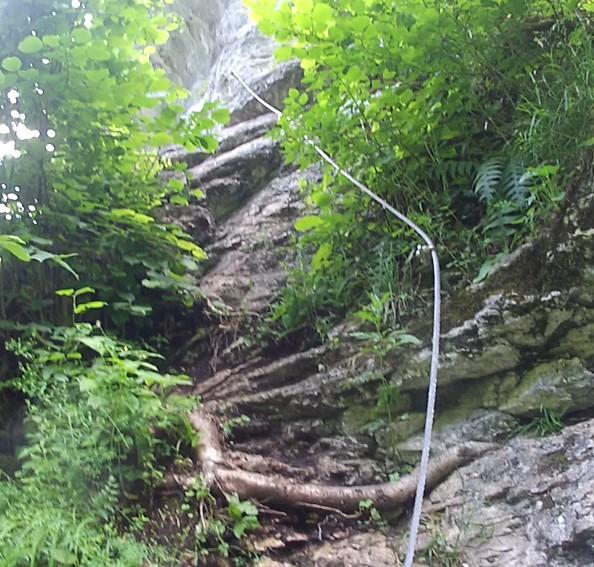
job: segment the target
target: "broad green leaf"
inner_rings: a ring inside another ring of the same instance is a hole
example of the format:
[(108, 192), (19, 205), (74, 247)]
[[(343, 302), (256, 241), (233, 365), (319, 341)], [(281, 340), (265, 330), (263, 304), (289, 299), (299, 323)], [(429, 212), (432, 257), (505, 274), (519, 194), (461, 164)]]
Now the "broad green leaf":
[(39, 70), (32, 68), (29, 69), (23, 69), (18, 72), (19, 77), (24, 79), (31, 80), (37, 79), (40, 75)]
[(81, 392), (87, 392), (95, 390), (97, 387), (97, 382), (94, 378), (88, 377), (84, 377), (80, 379), (79, 384), (79, 388)]
[(181, 195), (175, 195), (170, 198), (170, 203), (174, 205), (186, 206), (189, 204), (189, 200), (185, 197)]
[(187, 240), (177, 239), (176, 244), (180, 249), (186, 251), (191, 252), (194, 257), (198, 259), (203, 260), (207, 258), (206, 254), (202, 248), (196, 244)]
[(315, 216), (305, 216), (299, 219), (295, 222), (295, 226), (296, 230), (300, 232), (304, 232), (309, 231), (320, 226), (324, 224), (324, 221), (319, 216)]
[(316, 3), (313, 12), (312, 16), (314, 23), (314, 28), (318, 31), (323, 31), (330, 26), (334, 24), (334, 11), (330, 5), (323, 3)]
[(319, 270), (325, 266), (331, 256), (333, 249), (332, 243), (324, 242), (319, 248), (315, 255), (313, 256), (311, 265), (313, 273)]
[(211, 113), (211, 117), (217, 122), (224, 125), (228, 123), (230, 119), (230, 113), (228, 109), (221, 108), (216, 110)]
[(33, 54), (38, 52), (43, 49), (43, 44), (42, 40), (35, 36), (29, 36), (21, 41), (18, 45), (18, 50), (25, 54)]
[(78, 28), (72, 31), (72, 37), (77, 44), (86, 44), (92, 40), (92, 34), (88, 29), (84, 28)]
[(74, 310), (75, 314), (80, 315), (84, 314), (91, 310), (100, 309), (107, 305), (107, 303), (102, 301), (92, 301), (82, 304), (78, 305)]
[(22, 63), (19, 58), (15, 56), (4, 58), (1, 65), (1, 67), (10, 72), (15, 72), (21, 69)]
[(162, 45), (166, 43), (169, 39), (169, 33), (165, 30), (159, 30), (156, 34), (155, 39), (155, 43), (158, 45)]
[(95, 336), (88, 337), (84, 337), (80, 338), (80, 342), (96, 352), (100, 355), (103, 355), (110, 351), (113, 346), (113, 340), (107, 337)]
[(112, 53), (110, 49), (104, 45), (98, 44), (93, 44), (85, 50), (86, 56), (90, 59), (96, 61), (103, 62), (108, 60), (112, 57)]
[(24, 247), (24, 242), (17, 237), (9, 236), (0, 236), (0, 248), (5, 250), (14, 256), (19, 260), (23, 262), (31, 262), (31, 257), (29, 251)]
[[(50, 261), (56, 264), (70, 273), (78, 280), (79, 276), (69, 264), (65, 260), (72, 257), (76, 256), (76, 254), (68, 254), (58, 255), (42, 250), (33, 247), (31, 250), (31, 259), (40, 262)], [(48, 243), (51, 244), (51, 241)]]
[(172, 138), (170, 134), (166, 132), (160, 132), (153, 136), (153, 144), (158, 147), (167, 145), (172, 143)]
[(142, 213), (139, 213), (133, 210), (129, 209), (113, 209), (111, 212), (114, 217), (124, 219), (128, 219), (132, 220), (141, 224), (146, 224), (154, 222), (154, 219), (151, 217)]
[(186, 186), (185, 182), (179, 179), (174, 178), (169, 180), (168, 184), (168, 188), (173, 191), (178, 192), (183, 190)]
[(45, 35), (47, 36), (43, 36), (42, 40), (44, 44), (50, 47), (55, 48), (59, 47), (60, 43), (60, 37), (56, 35)]

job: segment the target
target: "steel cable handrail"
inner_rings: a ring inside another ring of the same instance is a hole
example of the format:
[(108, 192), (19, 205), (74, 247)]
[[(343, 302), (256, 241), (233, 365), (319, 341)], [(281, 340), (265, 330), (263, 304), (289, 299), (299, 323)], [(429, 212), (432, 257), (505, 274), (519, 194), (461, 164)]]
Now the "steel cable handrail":
[[(434, 280), (433, 330), (432, 337), (432, 353), (424, 433), (419, 475), (412, 517), (406, 556), (404, 567), (412, 567), (413, 563), (421, 517), (423, 501), (426, 483), (435, 410), (439, 361), (439, 346), (441, 315), (441, 287), (439, 258), (434, 243), (424, 230), (406, 216), (400, 212), (341, 167), (322, 149), (312, 140), (305, 136), (305, 142), (312, 146), (318, 155), (335, 169), (335, 171), (344, 177), (384, 209), (396, 217), (410, 228), (420, 237), (431, 252)], [(282, 112), (270, 104), (256, 93), (235, 71), (231, 71), (231, 75), (263, 106), (281, 118)]]

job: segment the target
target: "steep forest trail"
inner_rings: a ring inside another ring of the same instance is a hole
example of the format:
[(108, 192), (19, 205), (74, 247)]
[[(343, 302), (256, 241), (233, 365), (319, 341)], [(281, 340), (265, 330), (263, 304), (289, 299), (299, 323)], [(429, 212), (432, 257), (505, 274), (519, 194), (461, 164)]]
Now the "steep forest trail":
[[(198, 281), (210, 302), (224, 304), (225, 315), (179, 347), (180, 368), (192, 376), (206, 414), (216, 417), (216, 428), (231, 431), (225, 440), (225, 466), (302, 483), (351, 486), (387, 482), (391, 475), (407, 471), (419, 457), (430, 353), (427, 319), (412, 320), (411, 330), (424, 344), (388, 356), (380, 362), (352, 336), (348, 323), (335, 329), (326, 345), (305, 339), (292, 349), (261, 349), (255, 324), (278, 298), (295, 257), (293, 223), (306, 210), (300, 192), (301, 183), (319, 180), (320, 170), (299, 171), (285, 166), (279, 144), (267, 135), (276, 120), (234, 87), (228, 72), (239, 64), (258, 93), (278, 105), (290, 87), (299, 85), (298, 65), (272, 66), (272, 45), (248, 23), (240, 3), (230, 3), (219, 26), (224, 41), (210, 71), (207, 98), (223, 98), (233, 111), (232, 124), (220, 133), (221, 144), (216, 156), (172, 154), (168, 157), (187, 161), (192, 185), (205, 191), (205, 200), (198, 206), (170, 206), (164, 214), (192, 234), (211, 256)], [(584, 566), (594, 563), (594, 509), (588, 495), (594, 488), (591, 411), (594, 406), (594, 304), (589, 266), (594, 255), (590, 166), (586, 164), (572, 193), (564, 217), (539, 240), (519, 250), (484, 284), (457, 292), (445, 305), (437, 428), (432, 455), (440, 455), (469, 443), (499, 443), (501, 448), (460, 469), (427, 498), (417, 564), (489, 566), (527, 565)], [(266, 559), (263, 565), (337, 566), (398, 566), (408, 525), (406, 519), (379, 526), (311, 505), (309, 511), (279, 511), (285, 531), (265, 531), (256, 547)], [(545, 440), (509, 438), (518, 427), (537, 416), (542, 406), (568, 414), (576, 424)], [(398, 388), (399, 394), (390, 416), (377, 405), (378, 397), (387, 382)]]

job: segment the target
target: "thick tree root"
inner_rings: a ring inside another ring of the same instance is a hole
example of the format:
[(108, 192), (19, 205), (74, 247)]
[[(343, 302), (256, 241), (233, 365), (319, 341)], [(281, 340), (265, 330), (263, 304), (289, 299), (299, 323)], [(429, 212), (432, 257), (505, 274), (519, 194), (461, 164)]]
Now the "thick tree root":
[[(197, 450), (197, 459), (201, 466), (205, 481), (210, 488), (228, 493), (236, 493), (243, 499), (255, 499), (264, 503), (296, 508), (319, 507), (335, 509), (347, 514), (358, 510), (360, 501), (371, 500), (378, 510), (398, 509), (408, 503), (415, 496), (418, 474), (417, 468), (408, 476), (396, 482), (357, 486), (343, 486), (303, 483), (274, 474), (264, 474), (231, 468), (222, 446), (218, 428), (213, 418), (203, 411), (190, 414), (190, 421), (199, 435)], [(496, 444), (472, 442), (463, 444), (431, 459), (427, 482), (428, 489), (433, 488), (453, 471), (487, 452), (498, 448)]]

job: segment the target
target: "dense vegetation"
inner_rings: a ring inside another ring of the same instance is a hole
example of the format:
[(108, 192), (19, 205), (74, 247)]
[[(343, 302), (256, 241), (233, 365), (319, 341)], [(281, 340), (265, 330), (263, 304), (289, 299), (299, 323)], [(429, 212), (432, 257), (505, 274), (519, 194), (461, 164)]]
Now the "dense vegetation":
[[(201, 195), (186, 188), (183, 166), (164, 163), (157, 149), (170, 143), (211, 152), (217, 145), (208, 132), (228, 114), (214, 106), (182, 119), (187, 92), (172, 83), (150, 60), (180, 22), (156, 0), (0, 0), (0, 356), (0, 411), (18, 397), (26, 402), (26, 439), (18, 460), (0, 467), (0, 565), (122, 565), (167, 564), (175, 559), (141, 534), (146, 520), (144, 505), (165, 467), (191, 441), (184, 414), (197, 402), (171, 393), (189, 379), (167, 371), (157, 350), (167, 347), (170, 320), (196, 301), (200, 294), (192, 275), (206, 254), (186, 233), (158, 219), (164, 203), (187, 204)], [(250, 6), (263, 31), (280, 41), (279, 59), (300, 58), (304, 73), (304, 89), (289, 92), (281, 134), (288, 159), (305, 167), (319, 160), (302, 139), (315, 139), (354, 174), (411, 217), (438, 241), (450, 288), (485, 278), (501, 256), (540, 232), (561, 204), (583, 153), (594, 145), (593, 0), (292, 0), (250, 0)], [(371, 324), (377, 338), (414, 342), (414, 336), (386, 334), (385, 323), (401, 324), (409, 306), (423, 296), (422, 262), (412, 236), (328, 170), (322, 184), (305, 188), (313, 212), (297, 222), (301, 267), (294, 271), (271, 323), (280, 334), (312, 326), (322, 335), (349, 310)], [(227, 554), (226, 529), (238, 536), (257, 523), (255, 507), (230, 497), (226, 514), (233, 527), (214, 519), (208, 533), (194, 534), (195, 559), (210, 538)], [(195, 486), (189, 497), (215, 505), (202, 486)], [(161, 176), (164, 167), (180, 169), (174, 176)]]
[(141, 496), (162, 475), (161, 461), (173, 457), (180, 442), (189, 442), (184, 415), (193, 402), (171, 395), (172, 388), (188, 380), (159, 371), (159, 356), (143, 345), (126, 341), (150, 336), (153, 346), (166, 327), (150, 314), (166, 305), (191, 304), (198, 295), (188, 275), (206, 255), (180, 228), (159, 222), (155, 213), (164, 202), (186, 203), (194, 197), (177, 177), (165, 184), (158, 176), (164, 165), (156, 149), (173, 142), (189, 149), (212, 150), (216, 144), (205, 132), (219, 120), (226, 120), (226, 112), (210, 109), (182, 121), (182, 100), (189, 95), (151, 64), (151, 57), (178, 25), (175, 16), (163, 10), (163, 3), (154, 0), (108, 1), (0, 1), (0, 215), (0, 315), (4, 348), (0, 381), (0, 409), (14, 402), (15, 393), (27, 399), (27, 441), (19, 456), (21, 466), (13, 476), (0, 476), (0, 565), (141, 565), (157, 552), (150, 545), (138, 543), (127, 531), (143, 528), (142, 506), (124, 503), (123, 494)]
[[(593, 144), (593, 79), (592, 2), (572, 0), (415, 1), (367, 0), (297, 0), (279, 5), (271, 0), (253, 0), (249, 3), (263, 32), (273, 35), (281, 45), (276, 55), (282, 60), (299, 57), (304, 73), (304, 91), (291, 90), (281, 128), (287, 157), (305, 167), (320, 159), (303, 138), (315, 140), (352, 173), (416, 221), (437, 241), (446, 270), (446, 289), (486, 277), (495, 264), (521, 242), (538, 234), (559, 206), (581, 156)], [(300, 221), (296, 227), (304, 233), (299, 243), (304, 258), (274, 315), (282, 332), (314, 324), (322, 334), (343, 313), (359, 305), (369, 311), (378, 300), (391, 324), (398, 323), (425, 282), (416, 275), (422, 267), (414, 237), (328, 168), (323, 184), (308, 188), (307, 197), (317, 213)]]

